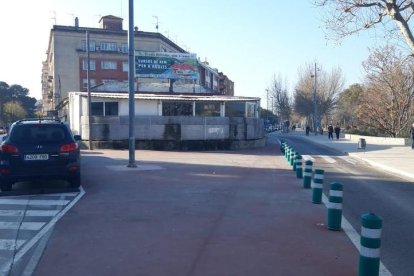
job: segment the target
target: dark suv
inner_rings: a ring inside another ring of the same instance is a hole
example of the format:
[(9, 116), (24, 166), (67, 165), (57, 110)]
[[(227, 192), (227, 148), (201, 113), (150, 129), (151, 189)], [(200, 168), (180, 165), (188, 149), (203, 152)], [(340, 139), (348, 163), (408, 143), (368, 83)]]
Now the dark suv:
[(42, 118), (44, 119), (28, 119), (17, 121), (11, 125), (8, 135), (3, 137), (3, 141), (0, 146), (0, 187), (2, 191), (10, 191), (14, 182), (42, 179), (60, 179), (69, 181), (71, 187), (79, 187), (81, 182), (80, 171), (80, 150), (77, 141), (81, 139), (79, 135), (73, 136), (70, 130), (66, 124), (58, 120)]

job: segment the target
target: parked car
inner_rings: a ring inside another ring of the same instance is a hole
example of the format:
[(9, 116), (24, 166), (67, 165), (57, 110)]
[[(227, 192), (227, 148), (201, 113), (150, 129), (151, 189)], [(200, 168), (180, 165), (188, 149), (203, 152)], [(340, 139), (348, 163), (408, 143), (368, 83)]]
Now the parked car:
[(81, 183), (80, 164), (80, 150), (77, 141), (82, 140), (79, 135), (73, 136), (68, 126), (64, 123), (54, 119), (46, 118), (30, 119), (20, 120), (12, 124), (7, 135), (3, 137), (3, 141), (0, 146), (0, 188), (3, 192), (11, 190), (14, 183), (21, 181), (28, 181), (40, 179), (52, 179), (67, 180), (72, 187), (79, 187)]

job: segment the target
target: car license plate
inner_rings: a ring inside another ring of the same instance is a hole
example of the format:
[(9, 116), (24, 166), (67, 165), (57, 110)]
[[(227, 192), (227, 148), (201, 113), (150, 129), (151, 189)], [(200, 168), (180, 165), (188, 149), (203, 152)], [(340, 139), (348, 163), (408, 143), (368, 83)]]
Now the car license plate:
[(34, 161), (43, 160), (47, 160), (49, 159), (49, 155), (47, 154), (27, 154), (29, 155), (25, 155), (24, 158), (27, 161)]

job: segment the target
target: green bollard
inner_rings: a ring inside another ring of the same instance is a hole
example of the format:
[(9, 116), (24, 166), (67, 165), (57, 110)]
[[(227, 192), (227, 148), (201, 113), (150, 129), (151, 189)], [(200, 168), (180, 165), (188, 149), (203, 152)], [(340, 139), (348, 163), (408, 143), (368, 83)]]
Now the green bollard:
[(312, 203), (317, 204), (321, 204), (322, 200), (323, 185), (324, 175), (324, 170), (319, 169), (315, 169), (313, 177), (313, 180), (311, 184), (312, 190)]
[(295, 153), (292, 166), (292, 170), (296, 173), (296, 171), (297, 163), (296, 163), (298, 156), (299, 156), (301, 155), (297, 152), (295, 152)]
[(298, 179), (302, 179), (303, 177), (302, 161), (302, 157), (301, 155), (297, 155), (296, 158), (296, 176)]
[(306, 189), (310, 188), (311, 184), (312, 174), (312, 168), (313, 162), (311, 160), (307, 160), (305, 163), (305, 169), (303, 175), (303, 188), (307, 188)]
[(289, 159), (291, 147), (290, 147), (288, 144), (285, 152), (285, 157), (287, 161)]
[(330, 230), (337, 231), (341, 230), (342, 213), (343, 191), (343, 185), (339, 183), (335, 182), (334, 182), (330, 184), (329, 198), (328, 207), (328, 219), (327, 228)]
[(361, 236), (360, 243), (361, 245), (359, 258), (358, 275), (361, 276), (370, 276), (372, 275), (379, 276), (380, 258), (381, 235), (383, 218), (372, 213), (366, 213), (361, 216)]
[(296, 154), (296, 153), (293, 149), (292, 152), (291, 151), (289, 162), (292, 167), (294, 164), (294, 158)]

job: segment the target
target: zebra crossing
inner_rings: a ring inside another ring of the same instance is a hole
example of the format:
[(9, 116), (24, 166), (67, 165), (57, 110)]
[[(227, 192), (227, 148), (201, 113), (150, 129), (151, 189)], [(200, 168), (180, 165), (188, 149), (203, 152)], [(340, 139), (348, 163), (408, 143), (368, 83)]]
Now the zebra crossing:
[(0, 273), (6, 271), (12, 262), (16, 262), (41, 239), (43, 235), (49, 231), (54, 225), (84, 194), (84, 190), (81, 187), (80, 192), (72, 193), (30, 195), (7, 197), (0, 197)]
[[(338, 160), (330, 156), (322, 155), (313, 155), (315, 156), (307, 155), (302, 155), (302, 158), (305, 160), (303, 161), (310, 160), (313, 162), (318, 159), (325, 163), (331, 164), (338, 163)], [(348, 156), (338, 156), (336, 157), (350, 164), (355, 166), (358, 162), (354, 159)]]

